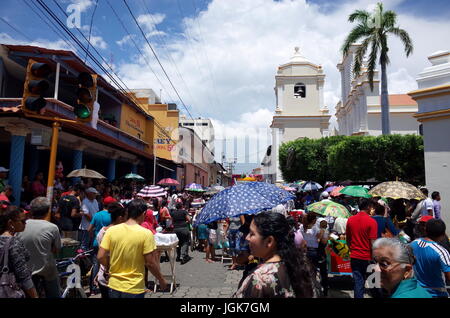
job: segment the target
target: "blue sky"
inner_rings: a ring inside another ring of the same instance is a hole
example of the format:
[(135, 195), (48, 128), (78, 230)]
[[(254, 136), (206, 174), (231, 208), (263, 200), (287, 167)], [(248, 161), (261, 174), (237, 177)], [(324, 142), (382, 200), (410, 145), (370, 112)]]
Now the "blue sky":
[[(212, 118), (216, 129), (216, 136), (231, 139), (245, 135), (256, 135), (247, 128), (268, 129), (275, 108), (274, 81), (277, 66), (286, 63), (293, 54), (295, 46), (300, 46), (302, 54), (313, 62), (323, 65), (326, 76), (325, 93), (325, 102), (332, 114), (340, 96), (340, 76), (336, 66), (341, 57), (339, 50), (343, 40), (352, 26), (347, 20), (350, 13), (357, 9), (369, 9), (378, 1), (362, 0), (340, 1), (310, 0), (127, 0), (174, 84), (192, 115)], [(131, 17), (122, 0), (109, 0), (145, 56), (139, 54), (108, 5), (108, 0), (99, 0), (93, 23), (91, 40), (96, 48), (130, 88), (153, 88), (157, 93), (161, 88), (164, 102), (176, 102), (182, 112), (186, 112), (169, 84)], [(429, 64), (427, 56), (436, 51), (449, 49), (450, 6), (447, 0), (390, 0), (384, 2), (386, 8), (395, 10), (398, 14), (398, 23), (410, 33), (415, 46), (414, 54), (408, 59), (404, 56), (399, 40), (390, 39), (391, 64), (388, 69), (390, 93), (406, 93), (416, 87), (415, 77)], [(24, 2), (29, 0), (2, 0), (1, 17), (22, 33), (17, 32), (0, 19), (0, 43), (21, 43), (60, 48), (67, 48), (67, 44), (49, 29)], [(81, 16), (82, 31), (87, 36), (96, 0), (56, 0), (64, 9), (73, 2), (82, 4), (84, 9)], [(44, 1), (63, 21), (64, 16), (52, 0)], [(263, 144), (271, 144), (266, 137), (260, 144), (262, 154), (265, 150)], [(239, 145), (238, 157), (245, 158)], [(216, 147), (216, 154), (220, 155), (220, 142)], [(155, 71), (156, 77), (150, 70), (145, 59)], [(235, 157), (233, 152), (226, 157)]]

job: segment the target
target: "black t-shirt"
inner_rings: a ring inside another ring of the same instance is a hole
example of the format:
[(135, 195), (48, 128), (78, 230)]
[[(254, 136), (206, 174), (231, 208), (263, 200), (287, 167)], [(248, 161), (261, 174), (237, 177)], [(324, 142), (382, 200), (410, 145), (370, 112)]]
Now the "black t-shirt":
[(60, 199), (58, 205), (60, 210), (61, 218), (60, 224), (61, 230), (66, 231), (76, 231), (81, 223), (81, 218), (75, 218), (71, 217), (72, 209), (80, 209), (80, 202), (75, 196), (71, 195), (66, 195)]
[(172, 220), (172, 221), (174, 228), (187, 228), (186, 217), (188, 214), (189, 213), (185, 210), (174, 210), (171, 212)]

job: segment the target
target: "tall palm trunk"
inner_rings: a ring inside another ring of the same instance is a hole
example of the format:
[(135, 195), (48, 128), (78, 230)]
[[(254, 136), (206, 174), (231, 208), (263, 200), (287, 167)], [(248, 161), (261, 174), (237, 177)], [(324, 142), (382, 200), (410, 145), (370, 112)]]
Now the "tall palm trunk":
[(390, 123), (389, 114), (390, 116), (389, 108), (388, 91), (387, 70), (386, 63), (385, 61), (381, 61), (381, 110), (382, 130), (382, 134), (385, 135), (390, 135), (391, 131), (390, 130)]

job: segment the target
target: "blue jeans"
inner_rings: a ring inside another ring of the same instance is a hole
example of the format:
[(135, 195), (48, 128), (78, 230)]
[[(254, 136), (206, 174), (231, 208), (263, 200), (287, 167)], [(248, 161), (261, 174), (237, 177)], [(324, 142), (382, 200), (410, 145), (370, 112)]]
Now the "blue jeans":
[(365, 286), (365, 282), (367, 278), (368, 275), (367, 270), (368, 265), (369, 267), (370, 261), (368, 260), (363, 260), (352, 258), (350, 259), (351, 267), (353, 275), (354, 283), (354, 298), (364, 298)]
[(141, 294), (132, 294), (118, 291), (113, 289), (109, 289), (109, 297), (112, 298), (144, 298), (145, 294), (146, 294), (145, 292)]

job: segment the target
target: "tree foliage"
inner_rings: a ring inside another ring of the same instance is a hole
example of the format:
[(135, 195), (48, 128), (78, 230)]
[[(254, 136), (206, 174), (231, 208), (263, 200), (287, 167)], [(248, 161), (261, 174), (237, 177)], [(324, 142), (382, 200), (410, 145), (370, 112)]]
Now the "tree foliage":
[(342, 136), (328, 137), (315, 140), (305, 138), (283, 144), (280, 148), (279, 155), (280, 169), (283, 175), (284, 180), (291, 182), (297, 180), (313, 180), (318, 182), (351, 180), (356, 181), (366, 181), (372, 179), (379, 181), (390, 181), (398, 179), (418, 185), (425, 183), (424, 164), (424, 150), (422, 137), (414, 135), (383, 135), (378, 137), (368, 136)]

